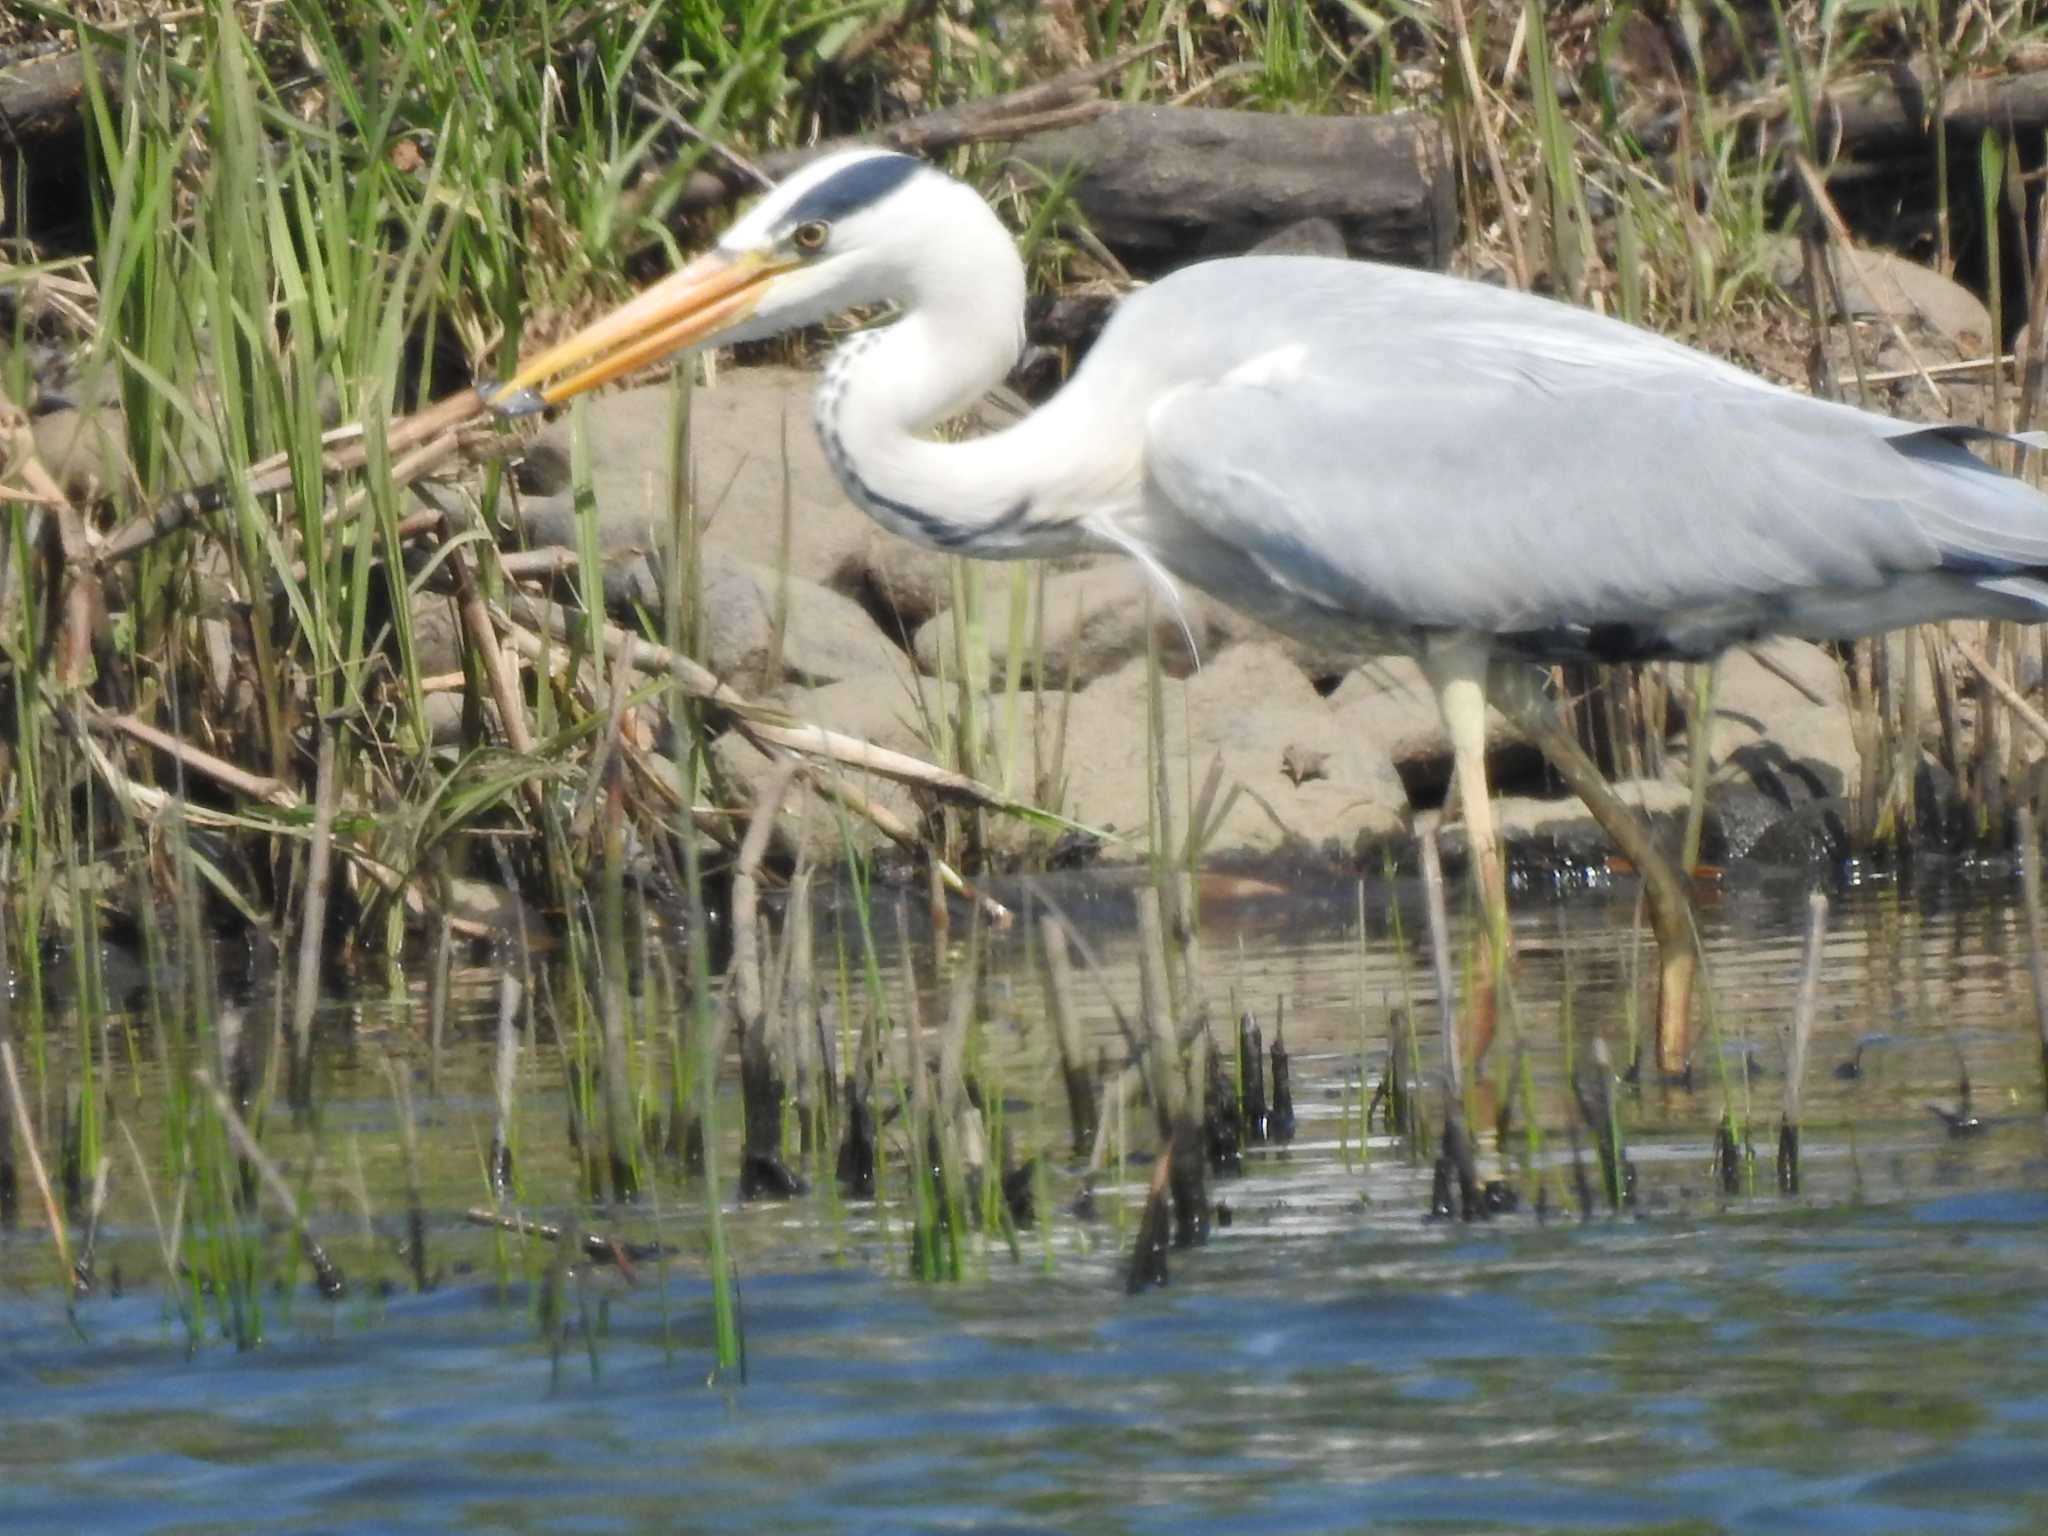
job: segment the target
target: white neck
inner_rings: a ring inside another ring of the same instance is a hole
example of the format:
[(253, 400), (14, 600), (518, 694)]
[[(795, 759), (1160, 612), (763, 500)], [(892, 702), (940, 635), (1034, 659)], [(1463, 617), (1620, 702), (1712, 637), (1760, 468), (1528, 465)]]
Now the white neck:
[(902, 318), (886, 327), (857, 334), (836, 352), (817, 391), (815, 415), (829, 461), (851, 498), (887, 529), (928, 547), (986, 559), (1055, 556), (1100, 546), (1079, 521), (1098, 509), (1083, 487), (1102, 478), (1073, 443), (1057, 444), (1042, 411), (1000, 433), (963, 442), (934, 442), (921, 434), (972, 405), (1004, 378), (1020, 350), (1023, 270), (1006, 232), (976, 201), (987, 227), (964, 231), (920, 261), (913, 292), (904, 297)]

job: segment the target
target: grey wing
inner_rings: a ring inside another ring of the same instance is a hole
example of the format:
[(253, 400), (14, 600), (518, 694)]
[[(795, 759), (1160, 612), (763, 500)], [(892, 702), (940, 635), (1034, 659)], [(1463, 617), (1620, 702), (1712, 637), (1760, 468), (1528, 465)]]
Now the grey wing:
[[(1654, 631), (1687, 614), (1731, 631), (1796, 626), (1804, 594), (1882, 594), (1905, 578), (1933, 572), (1947, 586), (1991, 585), (2048, 564), (2048, 500), (1982, 463), (1948, 430), (1917, 427), (1732, 377), (1704, 357), (1615, 382), (1546, 370), (1541, 358), (1458, 359), (1454, 347), (1394, 378), (1347, 349), (1301, 356), (1269, 378), (1252, 369), (1166, 394), (1148, 414), (1147, 472), (1158, 494), (1298, 599), (1365, 622), (1533, 635), (1606, 626)], [(2010, 597), (1952, 611), (2005, 611)]]

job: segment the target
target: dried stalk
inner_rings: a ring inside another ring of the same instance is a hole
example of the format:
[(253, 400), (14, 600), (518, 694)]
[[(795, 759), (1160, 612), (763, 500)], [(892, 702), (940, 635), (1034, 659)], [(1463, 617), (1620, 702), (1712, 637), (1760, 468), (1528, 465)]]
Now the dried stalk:
[(11, 1042), (0, 1039), (0, 1069), (4, 1069), (5, 1082), (15, 1122), (19, 1127), (27, 1153), (31, 1174), (43, 1201), (47, 1218), (63, 1271), (67, 1278), (74, 1274), (68, 1234), (41, 1157), (21, 1086)]
[(318, 992), (321, 948), (324, 936), (332, 863), (332, 832), (338, 794), (335, 772), (335, 734), (332, 725), (323, 720), (319, 725), (315, 795), (315, 814), (301, 922), (293, 1022), (293, 1045), (302, 1080), (310, 1056), (312, 1023)]
[(2044, 1090), (2048, 1090), (2048, 955), (2044, 950), (2039, 844), (2031, 807), (2022, 807), (2017, 814), (2019, 849), (2026, 920), (2028, 932), (2030, 973), (2041, 1046)]
[(262, 1149), (225, 1094), (203, 1068), (193, 1070), (193, 1079), (207, 1094), (240, 1155), (256, 1169), (261, 1180), (285, 1215), (314, 1271), (319, 1290), (328, 1299), (338, 1298), (346, 1291), (343, 1277), (314, 1237), (292, 1189), (277, 1166)]

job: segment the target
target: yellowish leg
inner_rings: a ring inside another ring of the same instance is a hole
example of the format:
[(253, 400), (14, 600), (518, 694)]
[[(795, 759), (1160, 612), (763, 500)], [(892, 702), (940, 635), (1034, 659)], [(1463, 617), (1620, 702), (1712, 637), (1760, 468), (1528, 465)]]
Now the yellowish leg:
[(1468, 1009), (1467, 1059), (1475, 1073), (1494, 1036), (1498, 985), (1507, 963), (1509, 932), (1504, 866), (1485, 775), (1486, 684), (1489, 655), (1485, 641), (1473, 636), (1454, 636), (1434, 642), (1425, 651), (1421, 663), (1435, 689), (1453, 751), (1458, 793), (1485, 914), (1486, 934), (1479, 979)]
[(1658, 1072), (1671, 1077), (1685, 1072), (1689, 1055), (1690, 1003), (1696, 972), (1697, 956), (1689, 892), (1684, 876), (1654, 840), (1646, 823), (1615, 791), (1564, 724), (1551, 700), (1522, 675), (1495, 688), (1494, 702), (1523, 735), (1533, 742), (1584, 804), (1622, 855), (1634, 865), (1643, 883), (1646, 906), (1658, 948), (1659, 976), (1656, 1028), (1656, 1057)]

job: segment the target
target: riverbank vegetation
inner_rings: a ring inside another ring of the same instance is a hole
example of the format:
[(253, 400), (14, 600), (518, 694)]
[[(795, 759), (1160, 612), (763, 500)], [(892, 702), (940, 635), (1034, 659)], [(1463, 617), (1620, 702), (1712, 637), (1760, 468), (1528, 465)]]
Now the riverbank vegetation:
[[(581, 1192), (629, 1198), (656, 1149), (699, 1142), (717, 1178), (716, 1079), (730, 965), (744, 1054), (758, 1044), (785, 1083), (812, 1057), (763, 1033), (799, 950), (746, 936), (758, 890), (797, 873), (772, 834), (791, 786), (829, 807), (859, 888), (884, 855), (964, 898), (990, 866), (1052, 860), (1080, 832), (1015, 705), (1046, 617), (1030, 576), (951, 571), (953, 630), (921, 759), (826, 735), (708, 671), (691, 425), (698, 375), (672, 375), (654, 588), (618, 598), (590, 496), (587, 432), (570, 422), (576, 547), (537, 559), (508, 536), (531, 469), (510, 429), (428, 430), (421, 414), (584, 320), (707, 239), (756, 174), (830, 139), (892, 134), (984, 187), (1021, 235), (1052, 341), (1061, 298), (1114, 292), (1131, 274), (1089, 221), (1073, 177), (1036, 171), (1011, 145), (1119, 103), (1343, 116), (1404, 111), (1445, 143), (1454, 268), (1602, 307), (1812, 388), (2013, 431), (2037, 426), (2048, 268), (2039, 197), (2048, 44), (2029, 5), (1547, 7), (1377, 0), (1118, 0), (1112, 5), (732, 0), (720, 4), (208, 3), (168, 13), (118, 0), (22, 1), (0, 25), (8, 81), (68, 58), (76, 85), (0, 150), (7, 223), (0, 261), (0, 873), (0, 1032), (20, 1085), (8, 1114), (50, 1148), (81, 1227), (125, 1146), (103, 1077), (110, 1060), (104, 944), (145, 957), (168, 1102), (167, 1254), (182, 1218), (214, 1246), (180, 1272), (242, 1339), (262, 1304), (236, 1213), (259, 1195), (310, 1245), (307, 1228), (244, 1144), (276, 1104), (305, 1108), (316, 1013), (335, 985), (446, 974), (465, 943), (523, 956), (512, 1018), (540, 1011), (568, 1061)], [(1993, 625), (1857, 644), (1840, 656), (1861, 767), (1844, 800), (1856, 848), (2002, 843), (2047, 728), (2026, 693), (2044, 675), (2040, 637)], [(1603, 760), (1638, 777), (1712, 704), (1709, 676), (1571, 677)], [(923, 1076), (896, 1083), (869, 1037), (898, 1027), (879, 981), (883, 918), (865, 914), (828, 990), (868, 1011), (832, 1078), (922, 1104)], [(1868, 293), (1879, 244), (1980, 293), (1990, 334), (1930, 334)], [(1235, 790), (1172, 758), (1154, 664), (1151, 738), (1159, 792), (1198, 806), (1133, 838), (1160, 867), (1197, 861), (1210, 809)], [(917, 1157), (921, 1264), (943, 1270), (970, 1202), (1001, 1228), (999, 1190), (948, 1188), (962, 1161)], [(751, 1099), (741, 1159), (765, 1180), (773, 1153), (841, 1141), (852, 1107), (819, 1091), (830, 1134)], [(772, 796), (725, 773), (709, 742), (734, 729), (779, 766)], [(223, 945), (247, 961), (248, 1023), (223, 1023)], [(930, 1093), (959, 1106), (964, 1032)], [(909, 788), (913, 817), (871, 793), (877, 780)], [(980, 617), (1007, 579), (1007, 637)], [(1056, 350), (1025, 382), (1056, 381), (1070, 353)]]

